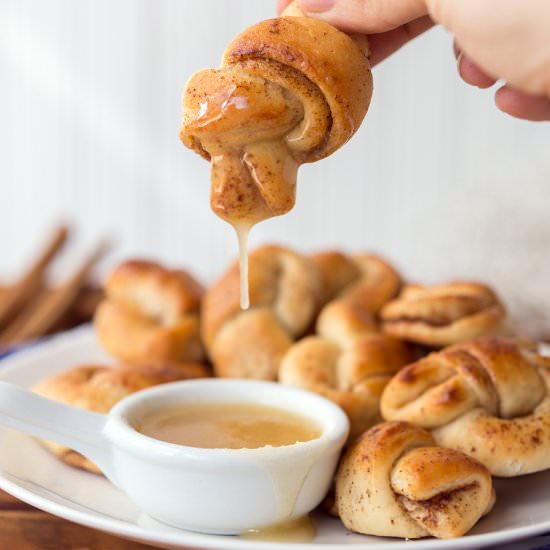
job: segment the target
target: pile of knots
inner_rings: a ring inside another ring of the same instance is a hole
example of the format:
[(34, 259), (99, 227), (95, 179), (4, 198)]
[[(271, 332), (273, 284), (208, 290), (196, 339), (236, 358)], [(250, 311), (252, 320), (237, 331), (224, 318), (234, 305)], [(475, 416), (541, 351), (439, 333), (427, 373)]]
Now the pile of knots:
[[(491, 476), (511, 477), (550, 468), (550, 359), (541, 355), (534, 344), (515, 335), (507, 324), (506, 311), (496, 292), (480, 282), (457, 281), (429, 287), (408, 284), (389, 262), (377, 255), (329, 251), (307, 255), (279, 246), (262, 246), (249, 255), (250, 309), (240, 309), (239, 265), (236, 261), (206, 291), (190, 273), (143, 261), (130, 261), (117, 266), (105, 282), (105, 299), (96, 312), (95, 328), (100, 344), (119, 366), (83, 365), (37, 384), (34, 391), (73, 405), (104, 413), (123, 396), (142, 388), (169, 381), (208, 376), (272, 380), (316, 392), (338, 404), (350, 418), (350, 435), (336, 474), (330, 509), (348, 529), (361, 533), (409, 538), (461, 536), (492, 508), (495, 498)], [(97, 468), (72, 450), (52, 446), (52, 450), (70, 464), (97, 472)]]

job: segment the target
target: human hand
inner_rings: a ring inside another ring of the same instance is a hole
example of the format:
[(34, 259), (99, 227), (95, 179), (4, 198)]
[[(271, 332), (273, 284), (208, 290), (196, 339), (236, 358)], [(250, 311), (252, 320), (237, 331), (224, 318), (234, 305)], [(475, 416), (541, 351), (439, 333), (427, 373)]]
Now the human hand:
[[(513, 116), (530, 120), (550, 120), (550, 2), (546, 0), (429, 0), (297, 0), (302, 10), (309, 16), (322, 19), (344, 30), (369, 34), (372, 65), (376, 64), (436, 23), (445, 27), (454, 35), (458, 72), (466, 83), (487, 89), (501, 79), (506, 83), (495, 94), (496, 105), (503, 111)], [(292, 0), (278, 0), (278, 7), (281, 12)]]

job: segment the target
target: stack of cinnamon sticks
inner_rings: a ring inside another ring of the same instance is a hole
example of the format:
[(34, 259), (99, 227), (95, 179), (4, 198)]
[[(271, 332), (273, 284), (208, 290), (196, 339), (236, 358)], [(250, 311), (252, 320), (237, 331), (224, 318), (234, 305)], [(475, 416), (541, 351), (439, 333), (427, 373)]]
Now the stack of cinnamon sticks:
[(12, 284), (0, 286), (0, 352), (26, 341), (72, 327), (91, 319), (95, 307), (101, 298), (101, 290), (91, 282), (91, 275), (95, 266), (108, 249), (107, 244), (101, 243), (93, 248), (70, 275), (58, 284), (52, 285), (48, 278), (50, 268), (59, 255), (71, 235), (67, 226), (58, 226), (45, 246), (23, 275)]

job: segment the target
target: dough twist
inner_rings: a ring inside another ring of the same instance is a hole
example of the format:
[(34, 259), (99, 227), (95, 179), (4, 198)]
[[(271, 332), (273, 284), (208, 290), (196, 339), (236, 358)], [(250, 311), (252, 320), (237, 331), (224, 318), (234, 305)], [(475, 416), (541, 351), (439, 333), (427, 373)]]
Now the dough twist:
[(382, 307), (397, 294), (401, 285), (401, 278), (398, 272), (386, 261), (381, 257), (371, 254), (346, 255), (339, 252), (330, 251), (312, 255), (311, 259), (318, 269), (321, 275), (323, 291), (322, 302), (327, 304), (320, 313), (317, 323), (317, 332), (328, 337), (342, 345), (349, 343), (357, 337), (361, 337), (366, 332), (378, 332), (376, 317)]
[[(321, 311), (316, 324), (317, 336), (306, 337), (293, 345), (283, 358), (279, 373), (279, 379), (282, 383), (310, 390), (329, 398), (343, 408), (350, 420), (350, 441), (380, 419), (379, 400), (384, 387), (398, 369), (412, 360), (411, 352), (405, 343), (379, 333), (374, 314), (397, 290), (400, 278), (393, 268), (382, 259), (368, 255), (358, 256), (353, 259), (338, 253), (323, 253), (312, 258), (320, 270), (324, 284), (324, 298), (337, 294), (341, 296), (328, 303)], [(339, 286), (344, 280), (348, 284)]]
[(458, 537), (469, 531), (481, 517), (490, 511), (494, 503), (495, 497), (490, 474), (482, 464), (460, 452), (435, 446), (435, 442), (429, 432), (413, 425), (401, 422), (387, 422), (378, 425), (363, 434), (348, 450), (341, 461), (336, 477), (336, 505), (340, 518), (348, 529), (365, 534), (409, 538), (418, 538), (431, 535), (440, 538)]
[(122, 361), (132, 363), (175, 361), (201, 361), (204, 357), (204, 351), (200, 340), (199, 309), (203, 290), (200, 284), (187, 272), (179, 270), (171, 270), (150, 262), (134, 260), (119, 265), (111, 274), (105, 284), (106, 299), (97, 307), (94, 323), (100, 341), (105, 350)]
[(433, 347), (442, 347), (481, 336), (488, 335), (502, 334), (506, 332), (503, 322), (505, 315), (505, 309), (496, 295), (490, 288), (482, 284), (473, 282), (454, 282), (427, 288), (418, 285), (406, 285), (399, 297), (385, 306), (381, 313), (384, 331), (396, 337)]
[(314, 265), (305, 257), (283, 247), (265, 246), (253, 251), (249, 257), (250, 310), (240, 310), (239, 279), (239, 266), (236, 261), (230, 268), (206, 293), (202, 309), (202, 335), (217, 376), (226, 377), (272, 379), (276, 378), (282, 356), (297, 338), (303, 335), (310, 326), (318, 310), (321, 291), (319, 274)]
[(281, 17), (260, 22), (247, 29), (231, 42), (223, 55), (221, 68), (203, 70), (193, 75), (186, 85), (183, 97), (183, 121), (180, 135), (184, 144), (212, 162), (211, 206), (216, 213), (227, 220), (245, 220), (249, 225), (267, 217), (285, 213), (294, 206), (296, 173), (299, 165), (326, 157), (345, 143), (358, 128), (368, 108), (372, 92), (372, 79), (367, 57), (350, 37), (324, 22), (304, 17)]
[(428, 356), (398, 372), (385, 389), (381, 401), (382, 416), (388, 420), (406, 420), (432, 430), (438, 444), (463, 451), (481, 461), (494, 475), (509, 477), (550, 468), (550, 359), (540, 356), (531, 348), (511, 340), (487, 337), (453, 346)]

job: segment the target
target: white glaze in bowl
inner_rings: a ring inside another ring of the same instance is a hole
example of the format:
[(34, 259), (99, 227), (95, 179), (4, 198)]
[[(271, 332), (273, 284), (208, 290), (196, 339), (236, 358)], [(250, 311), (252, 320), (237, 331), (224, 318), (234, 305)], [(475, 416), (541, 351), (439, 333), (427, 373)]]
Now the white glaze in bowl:
[[(66, 445), (80, 452), (98, 464), (107, 477), (152, 517), (174, 526), (205, 533), (234, 534), (302, 516), (317, 506), (328, 490), (340, 452), (348, 434), (348, 421), (341, 409), (329, 401), (315, 394), (269, 382), (238, 380), (203, 379), (166, 384), (141, 391), (124, 399), (115, 406), (107, 416), (78, 409), (57, 403), (5, 382), (0, 382), (0, 423)], [(176, 404), (230, 402), (260, 404), (282, 408), (314, 420), (322, 430), (319, 438), (282, 447), (264, 447), (257, 449), (203, 449), (171, 444), (147, 437), (132, 427), (149, 411)]]

